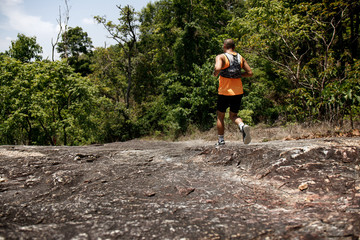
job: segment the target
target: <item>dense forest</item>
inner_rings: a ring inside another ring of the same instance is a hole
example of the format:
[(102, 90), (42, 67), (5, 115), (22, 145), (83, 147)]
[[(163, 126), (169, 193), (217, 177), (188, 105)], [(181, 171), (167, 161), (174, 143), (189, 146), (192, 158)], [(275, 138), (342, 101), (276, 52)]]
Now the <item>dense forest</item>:
[(345, 121), (354, 124), (360, 120), (360, 50), (359, 46), (360, 2), (351, 0), (314, 0), (160, 0), (149, 4), (138, 13), (130, 6), (114, 6), (120, 14), (115, 22), (99, 16), (94, 19), (106, 29), (117, 44), (111, 46), (94, 48), (90, 37), (81, 27), (64, 25), (53, 47), (61, 56), (60, 60), (41, 59), (42, 47), (36, 43), (36, 38), (18, 34), (17, 40), (12, 41), (8, 51), (0, 54), (0, 144), (59, 145), (74, 145), (120, 141), (151, 135), (174, 139), (192, 131), (207, 131), (215, 126), (216, 114), (217, 79), (212, 76), (215, 56), (221, 52), (224, 39), (233, 38), (237, 45), (236, 50), (244, 56), (253, 70), (254, 76), (243, 80), (245, 94), (239, 115), (250, 125), (298, 122), (317, 122), (326, 121), (339, 126)]

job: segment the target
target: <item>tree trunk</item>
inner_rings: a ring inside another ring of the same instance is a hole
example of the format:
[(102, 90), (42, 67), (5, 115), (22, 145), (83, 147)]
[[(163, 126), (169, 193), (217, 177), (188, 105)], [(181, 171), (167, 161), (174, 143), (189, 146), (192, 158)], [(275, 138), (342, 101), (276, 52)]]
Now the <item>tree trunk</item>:
[(350, 9), (350, 42), (351, 54), (353, 59), (357, 59), (359, 54), (358, 55), (359, 36), (360, 15), (359, 10), (360, 12), (360, 4), (357, 3), (355, 6)]
[(131, 70), (132, 72), (131, 65), (131, 48), (129, 48), (128, 55), (128, 59), (127, 76), (128, 80), (126, 96), (126, 108), (129, 109), (130, 103), (129, 104), (130, 98), (130, 93), (132, 82), (132, 77)]

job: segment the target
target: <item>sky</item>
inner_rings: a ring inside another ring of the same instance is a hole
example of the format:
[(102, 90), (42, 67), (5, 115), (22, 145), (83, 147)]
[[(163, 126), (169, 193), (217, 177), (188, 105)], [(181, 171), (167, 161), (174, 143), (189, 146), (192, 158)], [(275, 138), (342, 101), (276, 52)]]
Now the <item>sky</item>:
[[(65, 0), (0, 0), (0, 52), (5, 52), (11, 45), (11, 41), (16, 40), (18, 33), (24, 34), (28, 37), (36, 37), (36, 41), (43, 49), (42, 58), (51, 60), (51, 41), (56, 39), (59, 28), (57, 21), (59, 18), (59, 8), (64, 15), (65, 11)], [(119, 15), (119, 11), (117, 5), (123, 6), (128, 5), (133, 6), (137, 12), (143, 8), (150, 2), (155, 2), (150, 0), (68, 0), (68, 5), (70, 9), (68, 27), (81, 27), (85, 33), (86, 31), (93, 42), (94, 47), (100, 47), (109, 46), (116, 43), (108, 37), (109, 35), (101, 24), (97, 24), (94, 20), (94, 16), (105, 16), (107, 20), (112, 20), (115, 24)]]

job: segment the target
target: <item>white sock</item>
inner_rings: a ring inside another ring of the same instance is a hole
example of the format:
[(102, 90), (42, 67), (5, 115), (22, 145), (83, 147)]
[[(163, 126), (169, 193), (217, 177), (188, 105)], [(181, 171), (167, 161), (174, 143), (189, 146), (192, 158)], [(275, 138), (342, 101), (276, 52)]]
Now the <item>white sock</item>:
[(224, 141), (224, 135), (218, 135), (218, 140), (219, 142)]
[(242, 129), (245, 124), (242, 122), (240, 123), (238, 124), (240, 125), (238, 125), (241, 130), (242, 130)]

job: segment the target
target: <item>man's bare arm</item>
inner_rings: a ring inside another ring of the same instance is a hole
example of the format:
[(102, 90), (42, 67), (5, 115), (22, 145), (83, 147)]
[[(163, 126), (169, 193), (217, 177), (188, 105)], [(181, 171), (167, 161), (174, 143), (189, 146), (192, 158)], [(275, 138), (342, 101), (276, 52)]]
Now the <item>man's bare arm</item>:
[(243, 67), (244, 71), (245, 69), (245, 73), (243, 73), (242, 72), (241, 77), (249, 77), (253, 76), (253, 73), (249, 65), (248, 64), (244, 58)]
[(215, 60), (215, 66), (213, 74), (215, 77), (218, 76), (223, 66), (223, 62), (222, 55), (218, 55)]

